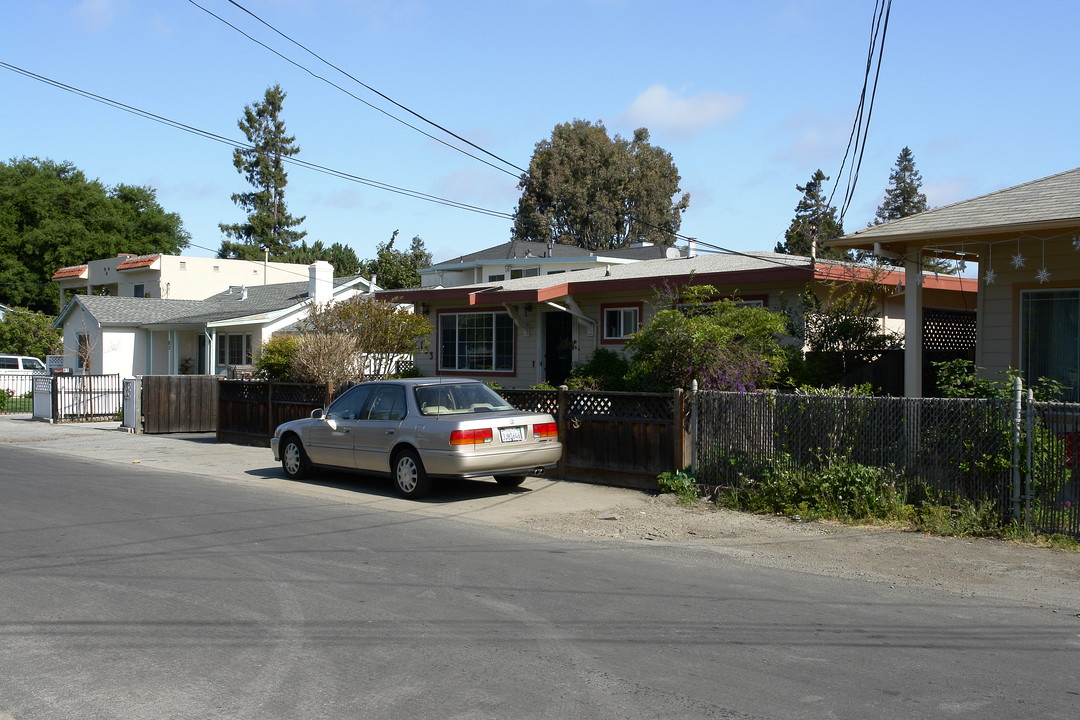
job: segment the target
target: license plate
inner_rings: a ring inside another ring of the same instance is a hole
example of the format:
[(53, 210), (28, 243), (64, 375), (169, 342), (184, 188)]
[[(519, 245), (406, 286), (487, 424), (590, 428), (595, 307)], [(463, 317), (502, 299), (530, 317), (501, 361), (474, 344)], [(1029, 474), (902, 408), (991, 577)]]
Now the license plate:
[(499, 429), (501, 442), (505, 443), (514, 442), (519, 442), (524, 440), (524, 427), (508, 427)]

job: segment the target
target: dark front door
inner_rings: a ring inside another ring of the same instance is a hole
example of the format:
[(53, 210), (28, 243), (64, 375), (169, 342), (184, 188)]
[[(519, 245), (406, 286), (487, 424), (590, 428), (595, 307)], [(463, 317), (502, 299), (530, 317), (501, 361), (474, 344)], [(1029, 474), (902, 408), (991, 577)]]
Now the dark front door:
[(562, 384), (569, 375), (572, 365), (572, 352), (573, 348), (572, 331), (573, 318), (569, 313), (561, 312), (547, 312), (544, 316), (545, 370), (545, 381), (555, 386)]
[(197, 374), (202, 375), (207, 374), (207, 339), (205, 335), (200, 332), (197, 338), (197, 364), (195, 370)]

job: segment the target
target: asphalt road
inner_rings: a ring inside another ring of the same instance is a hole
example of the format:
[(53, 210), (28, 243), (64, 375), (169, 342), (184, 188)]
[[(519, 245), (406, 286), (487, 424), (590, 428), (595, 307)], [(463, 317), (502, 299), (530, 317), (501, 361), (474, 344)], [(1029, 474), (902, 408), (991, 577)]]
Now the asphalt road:
[[(0, 444), (0, 718), (440, 718), (1075, 718), (1080, 704), (1080, 625), (1075, 617), (1020, 603), (873, 584), (746, 565), (733, 558), (684, 547), (563, 540), (400, 509), (384, 509), (317, 492), (290, 491), (137, 465), (124, 465)], [(356, 494), (374, 492), (370, 482), (357, 481)]]

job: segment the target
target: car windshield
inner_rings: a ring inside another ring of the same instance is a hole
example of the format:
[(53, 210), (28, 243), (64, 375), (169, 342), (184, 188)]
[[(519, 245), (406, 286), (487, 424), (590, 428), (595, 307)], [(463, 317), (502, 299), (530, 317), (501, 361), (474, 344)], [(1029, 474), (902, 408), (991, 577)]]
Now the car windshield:
[(417, 387), (415, 391), (417, 404), (423, 415), (439, 415), (492, 412), (515, 409), (495, 392), (482, 383), (476, 382), (450, 382), (440, 384)]

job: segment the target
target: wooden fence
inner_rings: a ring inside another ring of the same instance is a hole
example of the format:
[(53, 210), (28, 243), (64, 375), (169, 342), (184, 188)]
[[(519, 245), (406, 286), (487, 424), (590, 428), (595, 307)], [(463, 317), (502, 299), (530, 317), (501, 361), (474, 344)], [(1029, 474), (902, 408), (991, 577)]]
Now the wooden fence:
[(142, 432), (153, 434), (188, 432), (211, 432), (217, 430), (219, 378), (213, 376), (195, 375), (153, 375), (139, 377), (136, 390), (140, 398), (139, 408)]
[(563, 458), (553, 475), (562, 479), (644, 489), (656, 489), (659, 473), (680, 469), (689, 464), (690, 452), (689, 418), (685, 394), (680, 390), (670, 393), (644, 393), (499, 389), (499, 393), (518, 409), (550, 412), (558, 421), (560, 438), (564, 447)]
[(237, 380), (219, 380), (217, 441), (267, 447), (276, 427), (281, 423), (310, 416), (312, 410), (324, 407), (329, 401), (325, 385)]

